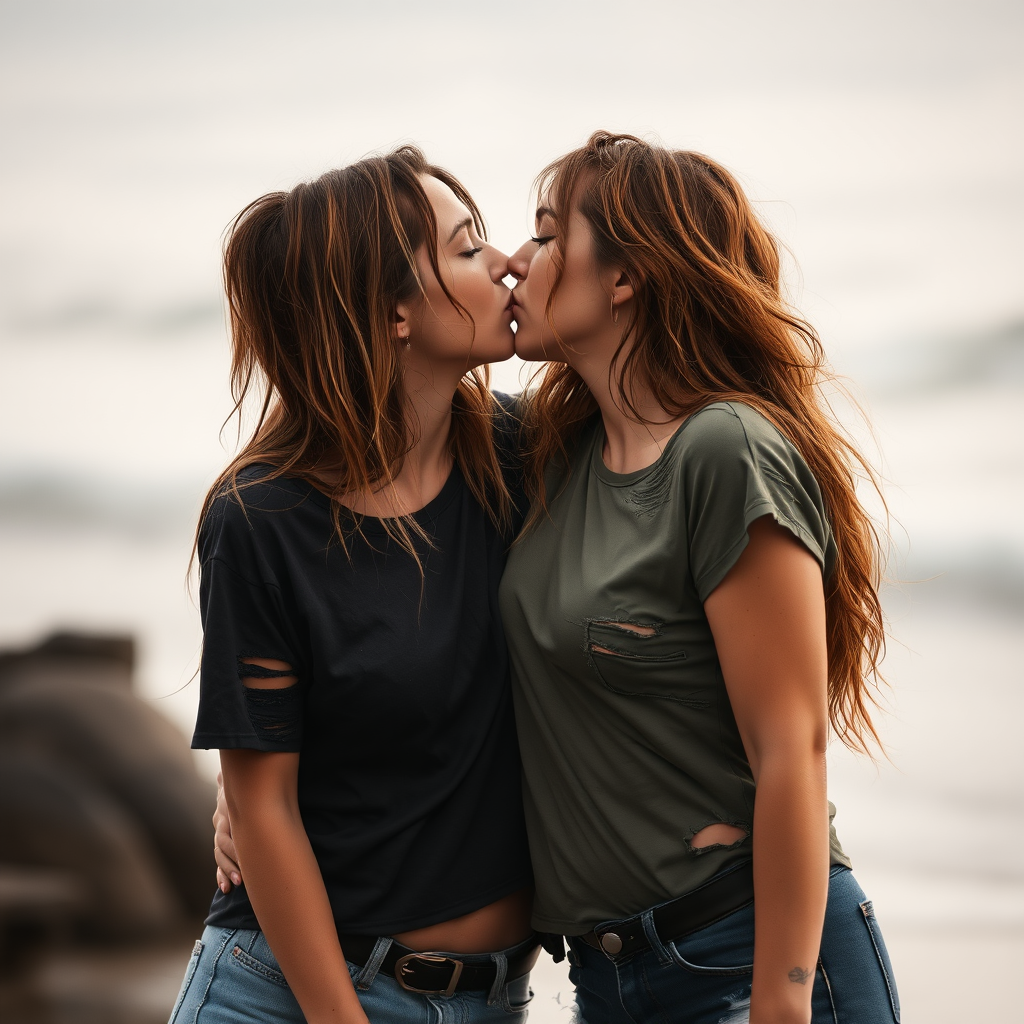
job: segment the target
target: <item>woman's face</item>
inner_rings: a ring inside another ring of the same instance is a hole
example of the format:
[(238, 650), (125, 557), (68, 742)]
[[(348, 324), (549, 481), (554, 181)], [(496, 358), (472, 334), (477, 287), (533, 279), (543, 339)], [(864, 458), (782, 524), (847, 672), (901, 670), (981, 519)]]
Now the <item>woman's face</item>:
[(523, 360), (553, 360), (570, 362), (587, 341), (606, 331), (612, 324), (611, 295), (605, 278), (609, 274), (600, 268), (595, 258), (592, 232), (586, 219), (575, 209), (570, 215), (565, 229), (562, 279), (552, 303), (550, 322), (545, 314), (556, 276), (554, 259), (556, 252), (554, 213), (543, 203), (537, 210), (536, 235), (519, 248), (509, 260), (508, 271), (518, 279), (513, 294), (514, 314), (517, 325), (515, 352)]
[(450, 293), (461, 303), (472, 319), (465, 319), (447, 297), (432, 269), (424, 243), (416, 253), (419, 272), (426, 293), (399, 305), (399, 337), (409, 341), (409, 356), (432, 363), (448, 363), (461, 374), (476, 366), (508, 359), (514, 351), (510, 289), (501, 282), (508, 272), (506, 256), (478, 236), (470, 212), (445, 183), (426, 174), (420, 180), (433, 208), (438, 228), (437, 260), (441, 276)]

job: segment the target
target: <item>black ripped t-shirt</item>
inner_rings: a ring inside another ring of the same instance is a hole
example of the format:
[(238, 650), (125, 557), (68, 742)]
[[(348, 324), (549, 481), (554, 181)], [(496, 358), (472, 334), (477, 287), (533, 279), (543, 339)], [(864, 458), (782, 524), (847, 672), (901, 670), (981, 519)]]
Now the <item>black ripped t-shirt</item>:
[[(193, 747), (300, 752), (298, 796), (302, 819), (323, 877), (339, 932), (376, 935), (415, 929), (467, 914), (531, 883), (521, 798), (520, 767), (497, 594), (509, 537), (501, 536), (469, 490), (457, 465), (437, 497), (414, 516), (433, 544), (416, 541), (424, 571), (388, 537), (380, 520), (362, 518), (363, 537), (351, 535), (347, 557), (334, 531), (328, 498), (306, 483), (290, 478), (267, 479), (267, 467), (255, 466), (239, 474), (242, 505), (229, 490), (217, 498), (200, 531), (200, 595), (204, 634), (200, 706)], [(277, 659), (293, 666), (298, 684), (285, 690), (247, 690), (241, 682), (240, 657)], [(259, 927), (243, 887), (225, 895), (217, 890), (207, 923), (223, 927)]]

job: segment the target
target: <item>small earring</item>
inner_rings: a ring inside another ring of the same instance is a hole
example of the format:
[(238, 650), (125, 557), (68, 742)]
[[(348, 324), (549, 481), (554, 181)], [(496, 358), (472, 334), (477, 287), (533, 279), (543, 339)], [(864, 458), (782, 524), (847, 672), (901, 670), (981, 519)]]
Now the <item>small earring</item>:
[(618, 323), (619, 316), (619, 312), (615, 307), (614, 300), (614, 296), (611, 296), (611, 302), (610, 304), (613, 323)]

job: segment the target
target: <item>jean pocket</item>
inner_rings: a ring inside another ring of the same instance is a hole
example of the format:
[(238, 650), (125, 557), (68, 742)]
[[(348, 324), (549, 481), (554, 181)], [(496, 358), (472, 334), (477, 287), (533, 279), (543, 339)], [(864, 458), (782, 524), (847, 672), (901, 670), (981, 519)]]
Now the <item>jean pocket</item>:
[(169, 1019), (169, 1024), (174, 1024), (186, 996), (196, 971), (204, 946), (202, 940), (196, 940), (191, 953), (181, 987)]
[[(265, 955), (260, 958), (244, 950), (236, 944), (231, 951), (232, 960), (244, 969), (270, 982), (283, 988), (288, 988), (287, 982), (272, 955)], [(265, 947), (268, 954), (269, 954), (269, 947)]]
[(750, 975), (753, 969), (754, 937), (753, 904), (734, 911), (717, 921), (681, 938), (664, 944), (677, 965), (694, 974), (724, 977)]
[(866, 900), (860, 904), (861, 912), (869, 933), (887, 989), (894, 1022), (900, 1024), (900, 1003), (892, 967), (880, 927), (874, 913), (872, 900)]
[(680, 953), (676, 943), (670, 942), (667, 947), (675, 963), (682, 968), (694, 974), (722, 977), (752, 975), (753, 965), (752, 958), (750, 963), (723, 966), (695, 963), (689, 960)]

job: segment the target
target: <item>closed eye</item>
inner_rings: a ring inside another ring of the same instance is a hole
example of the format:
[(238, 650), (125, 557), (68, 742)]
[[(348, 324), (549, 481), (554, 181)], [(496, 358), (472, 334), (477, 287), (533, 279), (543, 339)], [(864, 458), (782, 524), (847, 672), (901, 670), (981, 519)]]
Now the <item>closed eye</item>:
[(531, 237), (531, 241), (532, 241), (540, 246), (542, 246), (554, 239), (555, 235), (546, 235), (548, 236)]
[(467, 259), (473, 259), (478, 253), (482, 251), (482, 247), (478, 246), (466, 251), (459, 253), (460, 256)]

